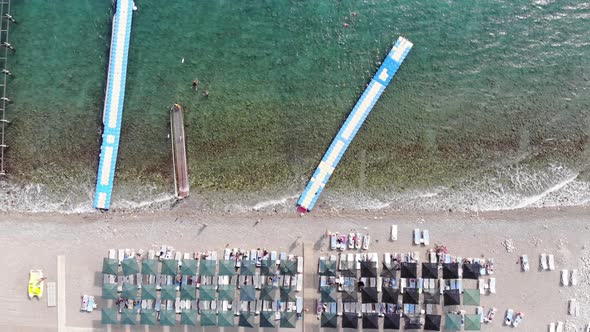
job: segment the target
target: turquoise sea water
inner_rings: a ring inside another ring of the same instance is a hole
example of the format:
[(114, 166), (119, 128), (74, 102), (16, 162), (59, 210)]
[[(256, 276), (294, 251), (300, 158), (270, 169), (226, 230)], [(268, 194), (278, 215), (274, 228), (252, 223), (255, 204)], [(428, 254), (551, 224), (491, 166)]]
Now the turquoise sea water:
[[(178, 101), (185, 106), (193, 205), (217, 208), (272, 205), (271, 199), (290, 206), (304, 187), (321, 156), (399, 34), (409, 38), (415, 46), (357, 136), (331, 180), (318, 206), (480, 210), (526, 206), (581, 204), (590, 201), (588, 167), (590, 160), (590, 3), (581, 1), (246, 1), (138, 0), (133, 24), (122, 135), (114, 194), (114, 206), (130, 206), (132, 202), (166, 199), (173, 190), (168, 114), (170, 104)], [(17, 51), (11, 59), (11, 71), (18, 76), (9, 83), (9, 94), (14, 101), (7, 114), (13, 122), (7, 133), (9, 177), (3, 185), (2, 199), (7, 209), (44, 210), (90, 207), (97, 167), (111, 25), (111, 1), (70, 0), (14, 0), (13, 15), (20, 21), (9, 36)], [(199, 92), (191, 90), (192, 80), (199, 79)]]

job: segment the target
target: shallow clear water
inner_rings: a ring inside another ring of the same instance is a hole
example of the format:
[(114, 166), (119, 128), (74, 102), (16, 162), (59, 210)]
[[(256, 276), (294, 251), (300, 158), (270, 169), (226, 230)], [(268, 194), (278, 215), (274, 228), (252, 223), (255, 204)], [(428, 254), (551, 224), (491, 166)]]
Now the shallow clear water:
[[(169, 2), (138, 0), (134, 17), (122, 133), (113, 205), (125, 206), (130, 201), (166, 200), (173, 189), (167, 108), (174, 102), (181, 102), (186, 110), (187, 137), (193, 199), (191, 205), (221, 208), (251, 205), (273, 199), (296, 196), (304, 187), (321, 156), (398, 35), (406, 36), (415, 46), (350, 147), (327, 188), (320, 206), (481, 209), (507, 208), (538, 204), (579, 204), (589, 201), (587, 168), (590, 160), (590, 41), (590, 3), (577, 1), (349, 1), (253, 1), (245, 2), (180, 0)], [(111, 24), (110, 1), (14, 0), (13, 15), (20, 21), (11, 34), (11, 43), (17, 47), (11, 69), (17, 76), (8, 87), (14, 103), (8, 115), (14, 124), (8, 129), (10, 177), (2, 197), (9, 209), (67, 209), (90, 206), (97, 166)], [(192, 80), (199, 79), (199, 92), (191, 90)], [(292, 198), (280, 204), (293, 204)]]

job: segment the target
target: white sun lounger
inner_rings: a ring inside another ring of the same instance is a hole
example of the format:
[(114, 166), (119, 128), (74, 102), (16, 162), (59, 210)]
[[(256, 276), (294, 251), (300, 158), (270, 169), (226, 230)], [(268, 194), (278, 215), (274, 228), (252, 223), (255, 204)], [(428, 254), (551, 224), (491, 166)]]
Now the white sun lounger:
[(355, 263), (356, 267), (356, 270), (360, 270), (361, 266), (362, 255), (359, 253), (358, 252), (355, 256), (356, 264)]
[(297, 273), (303, 273), (303, 267), (304, 265), (303, 258), (302, 256), (298, 256), (297, 259)]
[(563, 286), (569, 286), (569, 271), (566, 269), (562, 270), (561, 271), (561, 282)]
[(46, 283), (47, 289), (47, 306), (50, 307), (55, 307), (56, 305), (56, 282), (48, 282)]
[(422, 233), (422, 237), (421, 242), (426, 246), (430, 245), (429, 244), (429, 231), (427, 230), (423, 230)]
[(421, 229), (417, 228), (415, 229), (414, 230), (414, 245), (419, 245), (420, 243), (420, 230)]
[(481, 278), (479, 279), (478, 280), (478, 285), (479, 291), (481, 295), (485, 294), (485, 280)]
[(548, 327), (548, 331), (551, 332), (556, 332), (556, 326), (554, 322), (551, 322)]
[(557, 324), (556, 328), (556, 332), (563, 332), (564, 328), (564, 322), (560, 321), (558, 321)]
[(540, 256), (539, 261), (539, 265), (541, 270), (544, 271), (548, 269), (547, 261), (547, 257), (546, 253), (541, 253)]
[(396, 241), (398, 238), (398, 226), (394, 224), (392, 224), (391, 227), (391, 239), (392, 241)]
[(489, 281), (489, 289), (491, 294), (495, 294), (496, 292), (496, 278), (490, 278)]
[(303, 288), (303, 273), (298, 273), (297, 276), (296, 292), (301, 292)]
[(551, 271), (555, 270), (554, 256), (553, 254), (549, 254), (547, 257), (549, 270)]
[(576, 311), (577, 303), (576, 299), (570, 299), (568, 302), (568, 314), (570, 315), (574, 315)]
[(365, 234), (364, 236), (363, 234), (362, 249), (364, 250), (368, 250), (370, 242), (370, 236), (369, 234)]
[(571, 272), (570, 277), (570, 282), (571, 286), (576, 286), (578, 282), (578, 271), (577, 269), (573, 269)]
[(521, 266), (523, 271), (529, 271), (529, 264), (528, 255), (522, 255), (521, 258)]

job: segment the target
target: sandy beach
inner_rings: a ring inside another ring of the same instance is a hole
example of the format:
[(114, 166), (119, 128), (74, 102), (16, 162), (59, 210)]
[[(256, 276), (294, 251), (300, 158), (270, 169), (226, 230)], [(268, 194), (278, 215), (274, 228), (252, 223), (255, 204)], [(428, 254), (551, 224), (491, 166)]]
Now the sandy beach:
[[(562, 321), (581, 330), (590, 320), (590, 239), (589, 208), (577, 208), (520, 210), (479, 214), (441, 213), (437, 214), (399, 213), (388, 211), (365, 212), (315, 211), (307, 215), (255, 213), (237, 215), (203, 214), (178, 210), (169, 211), (120, 214), (100, 213), (82, 215), (14, 215), (8, 214), (0, 215), (0, 240), (3, 250), (0, 263), (4, 270), (0, 277), (4, 290), (0, 296), (0, 331), (57, 331), (58, 317), (56, 308), (48, 308), (46, 299), (29, 301), (26, 294), (27, 273), (31, 269), (42, 268), (50, 281), (55, 281), (57, 255), (66, 255), (66, 331), (97, 331), (108, 330), (100, 325), (100, 309), (90, 314), (79, 311), (81, 293), (100, 297), (102, 259), (110, 248), (151, 249), (167, 243), (182, 251), (221, 250), (227, 246), (249, 248), (261, 247), (300, 254), (307, 251), (306, 265), (315, 267), (320, 256), (330, 254), (326, 231), (348, 232), (352, 229), (369, 232), (373, 239), (368, 251), (378, 253), (420, 251), (424, 260), (427, 247), (412, 246), (412, 230), (417, 227), (430, 230), (430, 247), (444, 243), (452, 254), (464, 257), (493, 257), (496, 261), (497, 294), (482, 296), (482, 306), (499, 308), (496, 319), (481, 329), (487, 331), (501, 331), (509, 328), (501, 326), (503, 313), (509, 307), (527, 314), (519, 329), (523, 331), (546, 331), (548, 322)], [(559, 269), (579, 269), (579, 284), (573, 288), (560, 286)], [(538, 271), (538, 256), (543, 252), (555, 254), (556, 271)], [(312, 309), (298, 326), (311, 331), (321, 330)], [(316, 270), (305, 269), (305, 292), (318, 285)], [(578, 318), (567, 314), (567, 300), (574, 297), (581, 304)], [(528, 254), (532, 270), (522, 273), (517, 262), (521, 254)], [(389, 230), (392, 223), (399, 225), (399, 241), (389, 241)], [(306, 306), (313, 305), (320, 294), (312, 291), (305, 299)], [(138, 325), (129, 331), (148, 331), (146, 327)], [(177, 327), (171, 331), (185, 331), (185, 326)], [(161, 331), (161, 327), (150, 327), (149, 331)], [(126, 329), (114, 325), (113, 331)]]

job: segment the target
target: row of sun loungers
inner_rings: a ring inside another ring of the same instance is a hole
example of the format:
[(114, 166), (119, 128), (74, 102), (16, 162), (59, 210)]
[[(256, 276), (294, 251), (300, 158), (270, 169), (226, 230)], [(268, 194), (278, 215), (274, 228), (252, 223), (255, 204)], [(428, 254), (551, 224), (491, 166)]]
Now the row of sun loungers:
[(569, 270), (565, 269), (564, 269), (562, 270), (561, 271), (561, 284), (564, 286), (576, 286), (578, 282), (578, 270), (576, 269), (571, 270), (571, 274)]
[(363, 234), (359, 232), (352, 232), (347, 235), (336, 232), (337, 233), (328, 233), (330, 241), (330, 250), (340, 250), (342, 251), (348, 249), (352, 250), (359, 249), (368, 250), (370, 242), (370, 234)]

